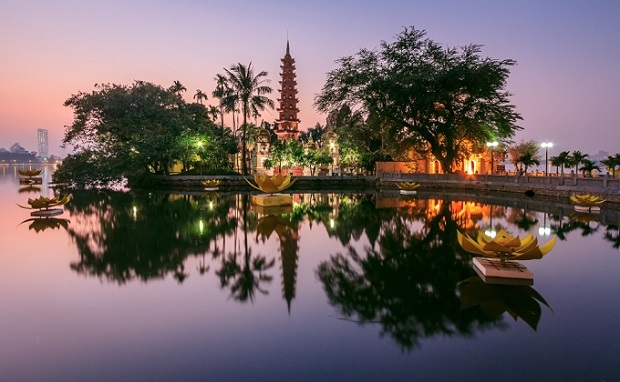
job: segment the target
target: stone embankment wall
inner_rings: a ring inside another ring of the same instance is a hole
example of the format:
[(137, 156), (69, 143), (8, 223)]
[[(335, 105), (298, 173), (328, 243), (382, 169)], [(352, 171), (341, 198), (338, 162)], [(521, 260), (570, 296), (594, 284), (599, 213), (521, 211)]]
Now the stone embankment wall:
[[(375, 177), (353, 176), (305, 176), (301, 177), (294, 177), (296, 183), (288, 190), (293, 191), (348, 191), (346, 190), (358, 191), (373, 190), (376, 182)], [(250, 191), (254, 190), (242, 176), (184, 176), (175, 175), (171, 176), (159, 176), (154, 179), (153, 187), (162, 189), (186, 191), (199, 191), (204, 189), (203, 180), (208, 180), (216, 179), (221, 181), (219, 189), (223, 191)], [(248, 175), (247, 179), (254, 184), (253, 178)]]
[[(289, 191), (343, 191), (396, 190), (398, 182), (420, 182), (420, 191), (446, 192), (460, 192), (474, 191), (480, 193), (513, 194), (533, 194), (539, 197), (566, 201), (570, 195), (578, 193), (590, 193), (605, 199), (610, 203), (620, 208), (620, 179), (614, 179), (608, 176), (593, 178), (573, 176), (558, 177), (499, 175), (432, 174), (381, 173), (377, 176), (316, 176), (298, 177), (296, 182)], [(153, 188), (184, 191), (202, 191), (204, 187), (201, 182), (207, 179), (221, 179), (220, 191), (249, 191), (253, 190), (242, 176), (183, 176), (175, 175), (155, 177)], [(252, 177), (246, 178), (253, 182)]]
[(460, 190), (475, 190), (493, 193), (516, 193), (522, 195), (526, 193), (558, 199), (567, 199), (570, 195), (578, 193), (588, 193), (596, 195), (620, 207), (620, 179), (614, 179), (607, 175), (595, 178), (581, 177), (575, 175), (560, 177), (497, 175), (438, 174), (416, 174), (385, 173), (379, 174), (377, 187), (381, 189), (397, 189), (396, 184), (400, 182), (413, 182), (420, 183), (420, 190), (426, 190), (452, 192)]

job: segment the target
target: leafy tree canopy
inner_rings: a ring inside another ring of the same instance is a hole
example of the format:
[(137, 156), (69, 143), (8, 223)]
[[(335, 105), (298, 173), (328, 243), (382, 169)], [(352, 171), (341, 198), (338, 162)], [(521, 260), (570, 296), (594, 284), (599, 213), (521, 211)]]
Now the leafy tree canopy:
[(113, 84), (95, 85), (95, 90), (90, 93), (78, 92), (65, 101), (65, 105), (74, 109), (74, 121), (66, 130), (63, 143), (73, 146), (74, 152), (55, 174), (55, 181), (80, 186), (91, 184), (105, 185), (125, 178), (132, 180), (145, 173), (167, 173), (176, 160), (185, 164), (195, 159), (199, 149), (204, 143), (218, 139), (221, 144), (216, 146), (223, 150), (222, 157), (234, 150), (234, 138), (229, 138), (210, 120), (206, 107), (200, 103), (187, 104), (179, 94), (185, 89), (177, 80), (169, 89), (143, 81), (136, 81), (129, 86)]
[(466, 141), (481, 142), (496, 140), (508, 140), (520, 127), (515, 123), (521, 118), (508, 99), (510, 95), (505, 89), (510, 67), (516, 63), (512, 60), (500, 60), (482, 57), (479, 44), (455, 48), (445, 48), (425, 36), (426, 32), (410, 27), (401, 32), (393, 43), (383, 41), (378, 50), (361, 49), (356, 55), (342, 58), (337, 61), (339, 67), (329, 73), (323, 89), (315, 99), (315, 104), (321, 112), (329, 112), (345, 105), (365, 116), (372, 114), (379, 120), (386, 121), (388, 134), (408, 143), (410, 148), (422, 145), (427, 145), (446, 171), (451, 171), (452, 165), (464, 149)]

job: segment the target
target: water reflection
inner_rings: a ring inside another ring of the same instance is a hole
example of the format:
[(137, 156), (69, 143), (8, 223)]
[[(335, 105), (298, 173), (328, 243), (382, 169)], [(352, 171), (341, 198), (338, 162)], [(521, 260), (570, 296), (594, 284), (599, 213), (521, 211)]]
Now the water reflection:
[(469, 255), (457, 249), (456, 244), (457, 221), (472, 221), (461, 204), (432, 200), (427, 203), (420, 201), (407, 207), (411, 214), (391, 212), (387, 210), (382, 212), (381, 231), (378, 237), (378, 248), (365, 248), (363, 255), (350, 246), (348, 252), (335, 254), (318, 266), (317, 273), (331, 304), (338, 308), (344, 317), (363, 325), (379, 323), (382, 327), (382, 333), (389, 335), (404, 349), (415, 349), (422, 339), (438, 335), (451, 336), (457, 335), (467, 337), (478, 331), (493, 327), (503, 327), (500, 318), (491, 317), (474, 310), (462, 310), (456, 284), (472, 274)]
[(543, 304), (551, 310), (551, 308), (545, 300), (533, 287), (526, 285), (507, 285), (487, 283), (477, 275), (469, 278), (459, 283), (459, 288), (461, 295), (462, 303), (461, 307), (466, 310), (478, 307), (485, 313), (492, 317), (497, 317), (506, 312), (515, 320), (520, 318), (529, 325), (532, 329), (536, 330), (542, 313), (541, 304)]
[(36, 217), (34, 218), (26, 219), (20, 224), (30, 223), (28, 226), (29, 230), (33, 230), (37, 233), (41, 232), (48, 229), (58, 229), (62, 228), (67, 229), (70, 222), (70, 220), (61, 218), (45, 217)]

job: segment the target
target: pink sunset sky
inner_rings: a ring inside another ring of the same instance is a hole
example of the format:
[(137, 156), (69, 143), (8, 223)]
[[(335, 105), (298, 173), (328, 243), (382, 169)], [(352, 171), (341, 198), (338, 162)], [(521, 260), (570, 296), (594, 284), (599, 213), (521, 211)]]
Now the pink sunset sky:
[[(252, 62), (255, 69), (268, 71), (274, 91), (278, 87), (280, 58), (284, 55), (288, 35), (292, 55), (296, 60), (302, 130), (325, 123), (325, 117), (313, 109), (313, 100), (338, 58), (357, 53), (360, 48), (375, 48), (384, 40), (390, 41), (407, 25), (426, 30), (428, 37), (447, 46), (482, 44), (484, 56), (518, 61), (507, 83), (513, 102), (524, 118), (515, 140), (551, 141), (555, 144), (549, 156), (568, 149), (594, 154), (601, 150), (620, 154), (619, 123), (614, 111), (619, 105), (620, 69), (620, 1), (505, 1), (499, 0), (475, 1), (245, 1), (227, 2), (179, 0), (122, 1), (62, 0), (48, 1), (0, 0), (0, 147), (7, 148), (17, 141), (29, 151), (36, 151), (36, 129), (49, 129), (50, 153), (64, 155), (68, 150), (59, 148), (66, 126), (72, 122), (72, 110), (63, 106), (65, 100), (78, 91), (91, 92), (95, 83), (129, 84), (138, 79), (168, 87), (177, 79), (189, 90), (183, 96), (190, 101), (198, 88), (210, 95), (215, 85), (213, 78), (232, 64)], [(261, 118), (272, 123), (278, 113), (269, 110)]]

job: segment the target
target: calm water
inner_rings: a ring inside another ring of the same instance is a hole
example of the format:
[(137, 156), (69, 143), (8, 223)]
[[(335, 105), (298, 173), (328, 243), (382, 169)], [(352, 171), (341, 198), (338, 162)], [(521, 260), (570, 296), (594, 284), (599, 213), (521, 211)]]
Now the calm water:
[[(16, 206), (42, 194), (51, 196), (49, 189), (24, 189), (13, 166), (0, 166), (0, 192), (3, 215), (0, 227), (0, 380), (21, 381), (255, 380), (260, 381), (476, 381), (481, 380), (620, 381), (620, 237), (616, 211), (595, 216), (575, 216), (569, 207), (536, 201), (430, 195), (402, 199), (396, 194), (297, 194), (292, 210), (258, 211), (248, 205), (248, 195), (149, 193), (77, 193), (57, 220), (29, 220), (29, 212)], [(471, 257), (456, 246), (456, 230), (471, 232), (502, 228), (517, 236), (533, 232), (543, 244), (549, 239), (544, 230), (558, 236), (556, 246), (545, 258), (525, 263), (536, 276), (532, 287), (485, 285), (471, 268)], [(464, 310), (462, 300), (481, 303)], [(531, 296), (540, 296), (548, 305), (541, 303)]]

